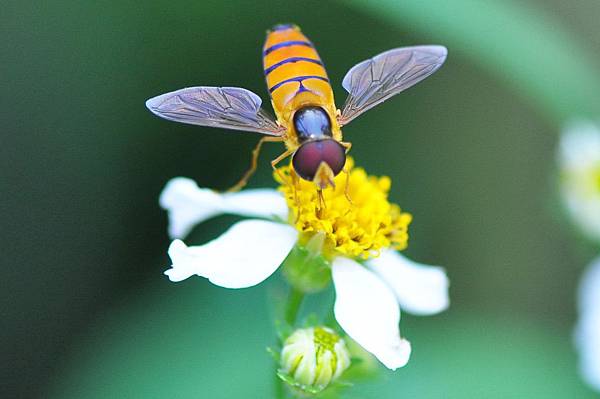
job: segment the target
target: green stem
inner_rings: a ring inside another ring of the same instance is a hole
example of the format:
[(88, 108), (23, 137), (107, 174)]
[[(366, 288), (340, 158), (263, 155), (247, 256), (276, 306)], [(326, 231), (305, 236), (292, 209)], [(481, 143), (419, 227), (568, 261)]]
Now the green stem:
[[(302, 302), (304, 298), (304, 293), (301, 291), (291, 287), (289, 295), (287, 301), (284, 315), (285, 321), (291, 328), (295, 324)], [(277, 375), (277, 367), (275, 370), (275, 398), (280, 399), (286, 399), (287, 397), (285, 389), (284, 384), (281, 380)]]
[(285, 392), (285, 388), (283, 383), (277, 374), (277, 368), (276, 366), (274, 374), (275, 382), (274, 380), (275, 386), (275, 398), (278, 399), (286, 399), (287, 396)]
[(304, 293), (292, 287), (289, 295), (285, 311), (285, 320), (291, 327), (295, 324), (298, 314), (301, 305), (304, 297)]

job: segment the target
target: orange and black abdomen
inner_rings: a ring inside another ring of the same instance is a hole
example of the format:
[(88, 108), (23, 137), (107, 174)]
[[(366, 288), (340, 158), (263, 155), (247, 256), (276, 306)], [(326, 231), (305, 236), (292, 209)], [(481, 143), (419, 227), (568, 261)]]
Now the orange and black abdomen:
[(294, 97), (303, 92), (310, 92), (319, 98), (320, 102), (329, 102), (333, 100), (333, 93), (323, 64), (313, 45), (296, 25), (277, 25), (268, 32), (263, 51), (263, 59), (264, 71), (269, 92), (271, 96), (274, 109), (280, 119), (286, 106)]

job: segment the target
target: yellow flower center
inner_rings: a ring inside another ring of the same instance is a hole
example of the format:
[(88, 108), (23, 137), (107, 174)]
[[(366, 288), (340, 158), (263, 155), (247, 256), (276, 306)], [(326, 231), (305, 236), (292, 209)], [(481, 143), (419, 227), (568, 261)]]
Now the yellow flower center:
[(275, 179), (281, 184), (279, 190), (284, 194), (290, 211), (290, 221), (302, 235), (302, 239), (307, 240), (317, 232), (325, 232), (327, 255), (333, 255), (337, 252), (348, 256), (366, 259), (378, 256), (381, 249), (390, 247), (399, 250), (406, 248), (408, 240), (408, 226), (412, 219), (411, 215), (402, 211), (398, 205), (389, 203), (387, 198), (391, 185), (391, 178), (370, 176), (361, 168), (354, 168), (353, 158), (348, 157), (345, 167), (348, 173), (340, 173), (335, 179), (335, 187), (323, 190), (323, 201), (319, 200), (318, 191), (314, 183), (299, 178), (290, 166), (280, 167), (274, 175)]
[(597, 199), (600, 195), (600, 162), (596, 165), (592, 165), (586, 168), (565, 171), (560, 177), (570, 190), (587, 199)]
[(600, 165), (598, 165), (593, 172), (593, 180), (594, 178), (596, 192), (600, 194)]

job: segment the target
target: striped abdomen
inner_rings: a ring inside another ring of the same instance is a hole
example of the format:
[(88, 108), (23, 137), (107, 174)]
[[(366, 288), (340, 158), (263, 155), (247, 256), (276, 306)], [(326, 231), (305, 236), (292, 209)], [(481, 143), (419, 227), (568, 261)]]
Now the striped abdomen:
[(313, 45), (296, 25), (278, 25), (268, 32), (263, 51), (263, 59), (264, 71), (269, 92), (271, 96), (274, 109), (281, 123), (287, 124), (289, 118), (294, 109), (303, 104), (321, 105), (329, 112), (331, 108), (335, 113), (335, 106), (333, 102), (333, 93), (323, 64)]

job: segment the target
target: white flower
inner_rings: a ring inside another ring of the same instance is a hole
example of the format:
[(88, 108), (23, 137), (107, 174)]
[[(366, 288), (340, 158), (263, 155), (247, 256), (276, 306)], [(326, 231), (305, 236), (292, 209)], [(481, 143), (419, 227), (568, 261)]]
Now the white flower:
[(600, 241), (600, 129), (591, 122), (576, 121), (568, 125), (561, 136), (558, 154), (558, 160), (560, 171), (561, 194), (567, 209), (575, 222), (589, 237)]
[(591, 386), (600, 391), (600, 256), (590, 265), (584, 274), (579, 289), (578, 305), (579, 311), (579, 318), (575, 333), (576, 346), (579, 351), (579, 364), (581, 372), (584, 378)]
[[(228, 288), (244, 288), (259, 284), (275, 272), (297, 242), (298, 232), (294, 227), (281, 221), (286, 221), (288, 209), (284, 198), (277, 190), (263, 189), (221, 194), (198, 187), (191, 179), (177, 178), (168, 183), (161, 196), (160, 205), (169, 212), (169, 233), (174, 240), (168, 251), (173, 265), (164, 273), (173, 281), (180, 281), (194, 275), (206, 278), (216, 285)], [(334, 311), (337, 322), (351, 338), (376, 357), (388, 368), (395, 369), (404, 366), (408, 361), (411, 350), (410, 343), (401, 337), (399, 328), (400, 307), (414, 314), (429, 315), (444, 311), (449, 305), (447, 276), (442, 268), (416, 264), (394, 250), (384, 250), (378, 258), (371, 259), (361, 264), (350, 258), (339, 256), (332, 261), (332, 275), (336, 293)], [(237, 223), (219, 237), (203, 245), (187, 247), (181, 240), (195, 224), (224, 213), (261, 218), (246, 220)]]

